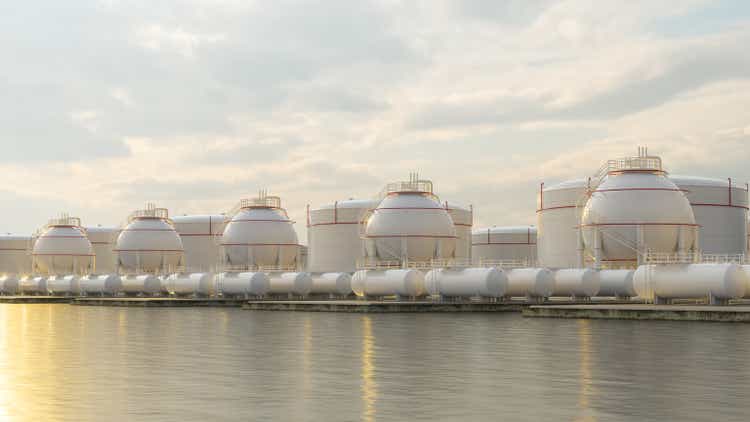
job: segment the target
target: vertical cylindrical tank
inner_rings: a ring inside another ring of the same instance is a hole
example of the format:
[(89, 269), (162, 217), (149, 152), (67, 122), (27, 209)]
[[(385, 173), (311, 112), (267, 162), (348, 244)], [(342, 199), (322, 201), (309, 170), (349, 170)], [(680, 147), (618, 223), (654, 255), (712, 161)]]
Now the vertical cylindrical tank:
[(309, 294), (313, 283), (312, 279), (309, 273), (301, 272), (286, 272), (284, 273), (273, 273), (269, 274), (269, 279), (270, 283), (268, 293), (273, 294), (291, 294), (301, 296), (305, 296)]
[(504, 296), (513, 297), (519, 297), (521, 296), (533, 298), (545, 298), (550, 297), (553, 292), (554, 286), (554, 276), (552, 272), (545, 268), (517, 268), (506, 271), (508, 279), (508, 287)]
[(79, 283), (81, 295), (115, 295), (121, 291), (122, 291), (122, 281), (119, 275), (113, 274), (106, 274), (102, 275), (89, 275), (81, 278)]
[(600, 288), (596, 296), (605, 297), (633, 297), (637, 296), (633, 286), (633, 276), (636, 270), (628, 269), (620, 269), (616, 270), (603, 270), (599, 271)]
[(169, 294), (180, 296), (194, 295), (199, 296), (209, 296), (213, 294), (215, 289), (215, 278), (213, 273), (176, 273), (170, 275), (165, 278), (162, 288)]
[(719, 179), (689, 176), (670, 175), (669, 179), (682, 189), (690, 203), (696, 222), (699, 226), (699, 245), (703, 253), (723, 255), (741, 255), (747, 252), (748, 193), (746, 185), (738, 185), (730, 179)]
[(0, 274), (17, 275), (21, 275), (30, 274), (32, 269), (32, 237), (28, 236), (7, 234), (0, 234)]
[(184, 249), (180, 238), (169, 219), (168, 209), (162, 208), (157, 208), (152, 204), (147, 204), (146, 209), (133, 212), (129, 217), (127, 226), (121, 231), (117, 239), (115, 250), (118, 256), (118, 263), (123, 272), (129, 274), (165, 274), (177, 269), (183, 262)]
[(554, 287), (552, 296), (561, 297), (580, 297), (589, 298), (595, 296), (600, 288), (599, 271), (591, 269), (559, 269), (554, 272)]
[(351, 275), (343, 272), (331, 272), (327, 273), (312, 275), (312, 286), (309, 294), (324, 294), (331, 295), (346, 296), (352, 293), (351, 282)]
[(748, 277), (740, 265), (733, 264), (673, 264), (663, 265), (655, 264), (641, 265), (635, 272), (633, 279), (634, 288), (639, 297), (646, 298), (679, 299), (684, 298), (705, 298), (730, 299), (743, 297), (747, 289)]
[(361, 237), (364, 216), (378, 205), (379, 200), (349, 199), (328, 204), (309, 210), (308, 219), (308, 237), (309, 253), (307, 270), (314, 273), (337, 272), (354, 272), (357, 268), (357, 262), (364, 257), (364, 245)]
[(33, 271), (44, 275), (67, 274), (86, 274), (92, 272), (94, 268), (94, 255), (92, 246), (86, 235), (85, 231), (81, 226), (80, 219), (63, 214), (60, 218), (52, 219), (41, 231), (34, 244), (32, 255), (33, 261)]
[(96, 227), (87, 227), (84, 229), (88, 238), (91, 243), (93, 252), (95, 257), (95, 269), (98, 274), (109, 274), (117, 271), (117, 256), (114, 250), (116, 240), (120, 229), (113, 227), (104, 227), (98, 226)]
[(270, 286), (270, 280), (267, 274), (260, 272), (228, 272), (219, 274), (216, 279), (217, 281), (217, 292), (224, 296), (230, 297), (233, 296), (262, 296), (268, 293)]
[(497, 268), (480, 268), (446, 269), (441, 268), (429, 271), (425, 277), (425, 286), (427, 293), (434, 296), (455, 297), (483, 297), (496, 298), (503, 297), (507, 289), (508, 279), (504, 271)]
[(472, 258), (472, 240), (473, 218), (473, 207), (464, 207), (445, 200), (444, 205), (454, 224), (456, 236), (456, 244), (454, 256), (459, 261), (463, 260), (470, 262)]
[(0, 277), (0, 294), (5, 295), (14, 295), (19, 293), (19, 282), (18, 278), (14, 275), (5, 275)]
[(162, 281), (157, 277), (150, 274), (142, 274), (140, 275), (126, 275), (121, 278), (122, 288), (122, 292), (129, 295), (143, 294), (150, 295), (156, 294), (162, 292)]
[(535, 266), (537, 259), (537, 229), (533, 226), (511, 226), (507, 227), (494, 227), (475, 230), (472, 235), (472, 256), (474, 261), (478, 263), (485, 262), (516, 261), (526, 266)]
[(173, 225), (180, 237), (184, 249), (185, 271), (189, 273), (206, 272), (214, 271), (220, 262), (219, 244), (224, 228), (225, 215), (219, 214), (213, 215), (192, 215), (176, 216), (172, 218)]
[(579, 266), (579, 236), (578, 227), (580, 223), (580, 212), (585, 204), (588, 183), (586, 179), (576, 179), (549, 186), (541, 185), (537, 198), (537, 254), (539, 266), (550, 268), (570, 268)]
[(384, 296), (417, 297), (426, 295), (424, 274), (417, 270), (411, 269), (392, 269), (390, 270), (361, 270), (356, 272), (352, 278), (352, 289), (357, 296), (364, 297), (380, 297)]

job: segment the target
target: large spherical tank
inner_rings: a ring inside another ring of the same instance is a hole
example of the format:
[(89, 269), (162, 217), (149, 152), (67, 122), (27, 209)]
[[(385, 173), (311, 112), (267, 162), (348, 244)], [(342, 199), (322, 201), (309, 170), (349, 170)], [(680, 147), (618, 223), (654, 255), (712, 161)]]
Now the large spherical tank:
[(552, 296), (563, 297), (592, 297), (596, 295), (600, 288), (599, 271), (591, 269), (559, 269), (554, 272), (554, 287)]
[(512, 261), (518, 261), (527, 266), (535, 266), (537, 256), (537, 229), (533, 226), (511, 226), (509, 227), (495, 227), (475, 230), (472, 235), (472, 257), (475, 262)]
[(302, 296), (309, 294), (312, 288), (313, 281), (309, 273), (301, 272), (288, 272), (282, 273), (269, 274), (270, 287), (269, 288), (269, 293), (274, 294), (290, 294)]
[(699, 226), (699, 245), (702, 252), (708, 254), (735, 255), (746, 254), (747, 248), (748, 192), (745, 185), (738, 186), (729, 179), (718, 179), (688, 176), (669, 175), (669, 179), (684, 191), (691, 205), (696, 222)]
[(239, 273), (222, 273), (217, 276), (217, 292), (225, 296), (263, 296), (269, 291), (270, 285), (270, 280), (268, 274), (261, 272), (241, 272)]
[(215, 278), (213, 273), (178, 273), (167, 276), (163, 282), (163, 289), (170, 294), (180, 296), (194, 295), (199, 296), (209, 296), (213, 294), (215, 289)]
[(252, 202), (247, 206), (241, 207), (226, 224), (221, 243), (224, 249), (224, 258), (229, 268), (291, 268), (296, 267), (299, 247), (297, 235), (293, 226), (294, 222), (289, 219), (285, 210), (276, 205), (256, 205)]
[(173, 225), (181, 239), (184, 251), (184, 263), (185, 271), (190, 273), (197, 272), (210, 272), (217, 268), (220, 261), (219, 244), (224, 228), (224, 215), (194, 215), (176, 216), (172, 218)]
[(364, 297), (373, 296), (377, 297), (386, 296), (418, 297), (426, 294), (424, 274), (418, 270), (410, 269), (392, 269), (390, 270), (361, 270), (356, 272), (352, 278), (352, 289), (357, 296)]
[(649, 251), (659, 253), (672, 253), (691, 250), (695, 244), (695, 220), (691, 206), (684, 194), (675, 184), (658, 171), (619, 171), (610, 173), (606, 178), (593, 192), (583, 211), (582, 224), (584, 241), (589, 255), (596, 256), (598, 248), (600, 262), (607, 266), (635, 265), (638, 259), (638, 251)]
[(434, 296), (457, 297), (487, 297), (498, 298), (504, 296), (507, 288), (508, 278), (503, 270), (496, 268), (466, 268), (464, 269), (434, 269), (428, 272), (425, 278), (425, 287), (428, 293)]
[(113, 274), (106, 274), (102, 275), (91, 275), (81, 278), (79, 284), (81, 293), (85, 295), (114, 295), (118, 293), (122, 290), (122, 281), (119, 275)]
[(0, 277), (0, 294), (5, 295), (16, 295), (19, 291), (19, 280), (13, 275), (5, 275)]
[(652, 298), (656, 297), (666, 299), (689, 298), (702, 298), (711, 297), (721, 299), (742, 298), (746, 291), (749, 278), (740, 265), (732, 264), (680, 264), (664, 265), (652, 264), (639, 266), (633, 277), (634, 288), (640, 298)]
[(597, 294), (600, 297), (633, 297), (637, 296), (633, 286), (633, 278), (635, 271), (631, 269), (618, 269), (614, 270), (603, 270), (599, 271), (600, 288)]
[(435, 259), (447, 259), (453, 257), (456, 245), (456, 233), (453, 221), (447, 211), (431, 194), (420, 192), (392, 192), (383, 199), (367, 221), (365, 233), (368, 259), (385, 260), (429, 261)]
[(578, 250), (579, 246), (579, 236), (577, 227), (580, 223), (580, 212), (585, 203), (588, 183), (586, 179), (577, 179), (542, 188), (537, 196), (537, 255), (539, 265), (548, 268), (567, 268), (579, 266)]
[(117, 271), (117, 256), (114, 250), (117, 237), (119, 232), (119, 228), (109, 227), (86, 227), (85, 230), (87, 236), (92, 245), (92, 249), (95, 256), (95, 269), (97, 274), (108, 274)]
[(311, 294), (326, 294), (331, 295), (346, 296), (352, 293), (351, 282), (351, 274), (340, 272), (332, 272), (330, 273), (325, 273), (312, 276), (312, 287), (310, 291)]
[(357, 261), (364, 257), (364, 244), (361, 237), (362, 229), (362, 221), (366, 213), (376, 207), (380, 201), (374, 200), (351, 199), (324, 205), (309, 211), (308, 232), (308, 263), (307, 267), (310, 272), (355, 272), (357, 267)]
[(508, 279), (508, 287), (504, 295), (511, 297), (517, 297), (522, 296), (540, 298), (547, 298), (553, 293), (554, 285), (554, 275), (550, 270), (543, 268), (519, 268), (513, 269), (506, 272)]
[(0, 274), (30, 274), (32, 269), (32, 240), (31, 236), (27, 236), (7, 234), (0, 234)]
[(456, 236), (456, 244), (454, 256), (457, 260), (465, 260), (470, 261), (472, 257), (472, 239), (473, 217), (473, 209), (470, 207), (463, 207), (447, 201), (443, 204), (454, 224)]
[(167, 217), (166, 212), (162, 215), (137, 215), (130, 218), (130, 222), (119, 234), (116, 244), (119, 265), (125, 273), (133, 274), (167, 272), (180, 266), (183, 261), (183, 246), (180, 237)]
[(84, 229), (77, 225), (71, 224), (59, 224), (55, 223), (47, 226), (39, 237), (37, 238), (32, 252), (35, 270), (40, 273), (49, 275), (58, 274), (84, 274), (92, 271), (94, 264), (94, 255), (91, 243), (87, 237)]

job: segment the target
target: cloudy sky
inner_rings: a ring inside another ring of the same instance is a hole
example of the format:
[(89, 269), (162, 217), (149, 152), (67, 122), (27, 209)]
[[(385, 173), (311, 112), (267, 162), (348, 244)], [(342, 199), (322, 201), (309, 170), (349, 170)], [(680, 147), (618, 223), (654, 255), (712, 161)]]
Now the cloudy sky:
[(282, 197), (304, 240), (304, 205), (375, 194), (385, 182), (407, 178), (412, 170), (433, 181), (442, 199), (474, 205), (477, 225), (533, 224), (537, 185), (591, 174), (604, 159), (635, 153), (637, 145), (647, 145), (672, 172), (750, 180), (750, 1), (575, 1), (513, 0), (253, 1), (249, 0), (31, 1), (0, 3), (0, 182), (1, 232), (28, 233), (64, 210), (82, 218), (85, 224), (115, 225), (148, 200), (169, 208), (173, 214), (222, 212), (263, 187)]

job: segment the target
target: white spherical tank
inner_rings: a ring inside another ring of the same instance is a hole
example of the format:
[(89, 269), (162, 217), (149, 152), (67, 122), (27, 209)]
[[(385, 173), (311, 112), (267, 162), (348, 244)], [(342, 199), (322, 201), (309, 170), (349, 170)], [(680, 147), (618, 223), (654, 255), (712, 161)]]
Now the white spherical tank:
[(285, 273), (281, 273), (269, 274), (269, 279), (270, 283), (268, 293), (273, 294), (291, 294), (299, 296), (305, 296), (309, 294), (312, 288), (313, 281), (309, 273), (301, 272), (287, 272)]
[(425, 286), (427, 293), (434, 296), (455, 297), (482, 297), (499, 298), (504, 296), (507, 289), (508, 279), (504, 271), (497, 268), (476, 268), (454, 269), (441, 269), (430, 270), (425, 277)]
[(89, 275), (81, 278), (79, 283), (81, 294), (88, 295), (114, 295), (122, 291), (122, 281), (119, 275), (113, 274), (105, 274), (103, 275)]
[(581, 224), (587, 255), (597, 265), (608, 267), (635, 266), (646, 252), (670, 254), (695, 250), (697, 227), (691, 206), (682, 190), (666, 177), (658, 157), (641, 156), (610, 162), (606, 170), (607, 176), (593, 191), (584, 209)]
[(365, 230), (366, 249), (368, 261), (401, 261), (424, 262), (436, 259), (448, 259), (453, 257), (456, 245), (456, 234), (454, 224), (449, 214), (432, 193), (432, 183), (428, 181), (413, 180), (409, 182), (401, 182), (388, 185), (382, 195), (383, 199), (368, 218)]
[(217, 268), (220, 262), (220, 250), (219, 246), (224, 228), (225, 215), (218, 214), (214, 215), (194, 215), (176, 216), (172, 218), (173, 225), (180, 237), (184, 251), (185, 271), (189, 273), (213, 271)]
[(18, 294), (19, 290), (19, 280), (13, 275), (5, 275), (0, 277), (0, 294), (5, 295), (13, 295)]
[(7, 234), (2, 234), (0, 237), (0, 274), (10, 274), (19, 275), (30, 274), (32, 269), (32, 237), (28, 236)]
[(478, 263), (504, 262), (517, 262), (526, 266), (535, 266), (537, 258), (537, 229), (533, 226), (511, 226), (507, 227), (495, 227), (475, 230), (472, 235), (472, 256), (474, 261)]
[(465, 260), (470, 262), (472, 257), (472, 239), (473, 217), (473, 207), (463, 207), (453, 203), (446, 201), (444, 206), (453, 221), (456, 235), (456, 244), (454, 256), (457, 260)]
[(548, 268), (564, 268), (579, 267), (579, 234), (578, 229), (581, 211), (585, 204), (588, 184), (586, 179), (575, 179), (547, 187), (543, 183), (537, 196), (537, 256), (539, 265)]
[(351, 199), (328, 204), (309, 210), (308, 219), (308, 238), (309, 252), (307, 269), (313, 273), (336, 272), (354, 272), (357, 268), (357, 263), (365, 254), (363, 241), (361, 237), (364, 216), (378, 205), (378, 200)]
[(64, 216), (49, 221), (35, 241), (32, 254), (34, 271), (45, 275), (64, 274), (86, 274), (92, 271), (94, 266), (94, 255), (91, 243), (87, 237), (85, 231), (81, 226), (79, 218)]
[(685, 192), (692, 208), (696, 223), (699, 227), (699, 246), (703, 253), (723, 255), (740, 255), (747, 253), (748, 192), (746, 186), (738, 186), (729, 179), (718, 179), (688, 176), (669, 175), (669, 179)]
[(411, 297), (419, 297), (426, 294), (424, 274), (418, 270), (410, 269), (393, 269), (391, 270), (361, 270), (356, 272), (352, 278), (352, 289), (357, 296), (364, 297), (377, 297), (388, 296)]
[(187, 296), (191, 295), (200, 296), (209, 296), (213, 294), (215, 290), (215, 278), (213, 273), (177, 273), (167, 276), (163, 282), (163, 288), (167, 293), (178, 296)]
[(114, 250), (117, 237), (119, 232), (119, 228), (109, 227), (86, 227), (85, 230), (87, 236), (92, 245), (92, 249), (95, 256), (95, 270), (97, 274), (108, 274), (117, 271), (117, 256)]
[(320, 294), (329, 295), (346, 296), (352, 293), (351, 282), (351, 274), (340, 272), (332, 272), (312, 276), (312, 286), (309, 294)]
[(125, 274), (166, 273), (177, 268), (182, 264), (184, 251), (182, 243), (169, 218), (167, 208), (156, 208), (150, 203), (146, 209), (136, 211), (129, 217), (127, 226), (120, 233), (117, 239), (115, 252), (117, 252), (119, 266)]
[(299, 250), (298, 238), (293, 226), (294, 222), (290, 220), (286, 212), (281, 206), (280, 198), (262, 193), (258, 198), (242, 200), (227, 216), (230, 218), (225, 227), (222, 238), (223, 256), (228, 269), (293, 269), (297, 267)]
[(552, 296), (559, 297), (580, 297), (589, 298), (595, 296), (600, 288), (599, 271), (591, 269), (559, 269), (554, 272), (554, 287)]
[(156, 276), (149, 274), (143, 274), (141, 275), (126, 275), (121, 278), (122, 290), (125, 293), (129, 295), (144, 294), (151, 295), (159, 293), (162, 291), (162, 281)]
[(747, 289), (748, 277), (740, 265), (732, 264), (704, 264), (678, 264), (664, 265), (652, 264), (639, 266), (634, 275), (633, 280), (634, 288), (640, 298), (682, 299), (703, 298), (730, 299), (743, 297)]
[(633, 277), (636, 270), (628, 269), (621, 269), (617, 270), (603, 270), (599, 271), (600, 288), (597, 294), (600, 297), (633, 297), (637, 296), (633, 284)]
[(506, 271), (508, 279), (508, 287), (504, 296), (513, 297), (547, 298), (552, 294), (554, 287), (554, 276), (552, 272), (545, 268), (519, 268)]
[(258, 272), (232, 272), (228, 273), (222, 273), (217, 276), (217, 292), (226, 297), (239, 296), (262, 296), (268, 293), (270, 286), (270, 279), (266, 273)]

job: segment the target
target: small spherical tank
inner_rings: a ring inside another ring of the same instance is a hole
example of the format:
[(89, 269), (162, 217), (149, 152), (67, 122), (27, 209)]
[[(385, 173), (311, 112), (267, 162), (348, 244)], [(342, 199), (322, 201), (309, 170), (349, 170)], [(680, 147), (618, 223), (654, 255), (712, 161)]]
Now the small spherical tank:
[(169, 219), (167, 210), (163, 208), (155, 208), (151, 206), (144, 210), (137, 211), (130, 216), (128, 224), (120, 233), (117, 239), (116, 246), (119, 267), (127, 274), (167, 272), (176, 268), (183, 262), (183, 246), (180, 238)]

